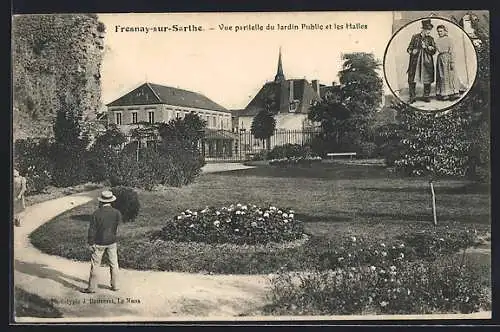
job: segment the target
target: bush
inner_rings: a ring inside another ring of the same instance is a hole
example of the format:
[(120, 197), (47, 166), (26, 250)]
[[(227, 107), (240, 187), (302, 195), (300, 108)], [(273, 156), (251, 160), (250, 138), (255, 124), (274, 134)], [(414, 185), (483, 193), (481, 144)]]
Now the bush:
[(468, 248), (476, 244), (477, 238), (473, 230), (467, 228), (450, 230), (444, 227), (432, 230), (414, 231), (409, 231), (391, 240), (383, 241), (375, 240), (371, 238), (351, 236), (338, 240), (334, 243), (325, 243), (322, 247), (329, 249), (315, 254), (318, 259), (317, 266), (321, 269), (327, 269), (348, 268), (353, 266), (364, 265), (382, 266), (383, 265), (398, 265), (409, 262), (420, 260), (432, 261), (442, 256), (458, 252), (459, 250)]
[(51, 181), (51, 179), (48, 173), (49, 172), (45, 172), (41, 174), (30, 175), (26, 177), (27, 186), (26, 195), (32, 195), (41, 193), (45, 192), (45, 189), (50, 185)]
[(268, 151), (264, 150), (257, 152), (252, 158), (252, 161), (259, 161), (268, 159)]
[(86, 155), (86, 163), (89, 176), (91, 181), (96, 182), (100, 182), (109, 179), (113, 174), (113, 166), (117, 164), (120, 151), (122, 146), (126, 140), (124, 134), (114, 125), (108, 128), (106, 132), (97, 137), (95, 141), (87, 152)]
[(491, 304), (488, 299), (487, 293), (480, 281), (480, 275), (475, 264), (459, 256), (431, 262), (420, 261), (397, 266), (378, 267), (373, 266), (361, 267), (357, 266), (329, 271), (305, 273), (280, 273), (271, 280), (272, 289), (270, 299), (272, 303), (265, 308), (266, 313), (291, 315), (298, 314), (320, 315), (351, 314), (421, 314), (457, 312), (468, 313), (490, 308)]
[(216, 208), (210, 207), (197, 211), (186, 210), (166, 223), (159, 235), (164, 240), (171, 240), (184, 242), (225, 243), (250, 244), (291, 241), (299, 239), (304, 236), (302, 223), (294, 218), (294, 210), (281, 210), (272, 206), (266, 209), (251, 205), (238, 204), (227, 207)]
[(269, 165), (273, 166), (284, 167), (288, 167), (290, 166), (295, 167), (299, 166), (300, 167), (311, 167), (313, 163), (321, 163), (322, 160), (321, 157), (291, 157), (293, 158), (278, 159), (274, 159), (269, 161)]
[(123, 221), (126, 222), (133, 222), (138, 215), (140, 208), (140, 204), (137, 192), (131, 188), (122, 186), (114, 187), (111, 190), (116, 197), (116, 201), (112, 205), (122, 213)]
[(15, 168), (19, 171), (21, 175), (25, 176), (27, 180), (27, 194), (29, 195), (43, 192), (51, 183), (52, 164), (49, 158), (52, 144), (48, 139), (41, 139), (41, 140), (29, 138), (16, 140), (14, 150), (14, 160)]
[(189, 149), (179, 144), (169, 144), (162, 153), (166, 159), (167, 168), (159, 168), (159, 175), (161, 179), (160, 184), (166, 184), (172, 186), (179, 187), (193, 182), (195, 178), (201, 174), (201, 170), (205, 163), (203, 156), (196, 150)]
[(57, 143), (53, 145), (51, 157), (54, 166), (52, 170), (53, 173), (52, 180), (53, 185), (57, 187), (66, 187), (73, 186), (88, 182), (89, 178), (86, 161), (87, 154), (83, 145), (79, 147), (70, 146), (66, 146), (65, 143)]
[(411, 254), (422, 259), (429, 260), (433, 260), (440, 256), (456, 252), (461, 249), (464, 249), (473, 246), (476, 242), (477, 238), (473, 231), (466, 229), (462, 231), (455, 230), (451, 231), (424, 230), (420, 232), (408, 233), (401, 236), (399, 238), (406, 243), (409, 248), (411, 248)]
[(309, 146), (304, 146), (297, 144), (286, 144), (281, 146), (276, 146), (268, 153), (267, 158), (270, 159), (298, 158), (311, 157), (313, 152)]
[(377, 157), (377, 146), (375, 143), (369, 142), (363, 142), (365, 143), (361, 143), (358, 149), (358, 153), (361, 158), (373, 158)]
[(179, 145), (171, 145), (168, 150), (165, 150), (153, 147), (143, 148), (139, 150), (139, 161), (137, 161), (137, 151), (129, 147), (125, 147), (113, 164), (109, 179), (111, 184), (115, 186), (119, 185), (142, 188), (147, 190), (151, 190), (157, 185), (166, 185), (178, 187), (189, 184), (201, 173), (201, 169), (205, 164), (204, 158), (196, 151), (192, 151)]

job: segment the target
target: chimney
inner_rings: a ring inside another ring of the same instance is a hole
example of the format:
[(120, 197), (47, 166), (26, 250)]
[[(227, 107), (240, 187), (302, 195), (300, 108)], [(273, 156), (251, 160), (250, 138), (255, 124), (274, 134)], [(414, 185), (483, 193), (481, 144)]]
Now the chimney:
[(319, 96), (321, 97), (320, 92), (320, 88), (319, 81), (317, 80), (312, 80), (312, 86), (314, 90), (318, 95)]
[(288, 82), (290, 83), (289, 86), (289, 102), (292, 103), (294, 99), (294, 82), (295, 81), (291, 80)]

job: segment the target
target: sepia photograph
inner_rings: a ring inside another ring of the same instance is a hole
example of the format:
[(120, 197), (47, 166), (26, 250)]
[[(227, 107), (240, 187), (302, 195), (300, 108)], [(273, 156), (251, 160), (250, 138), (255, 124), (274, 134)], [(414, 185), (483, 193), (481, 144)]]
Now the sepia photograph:
[(191, 13), (132, 13), (30, 14), (12, 16), (12, 98), (11, 285), (11, 324), (242, 321), (371, 321), (492, 319), (489, 12), (480, 10), (430, 11), (414, 11)]
[(476, 77), (477, 67), (476, 51), (472, 40), (460, 26), (446, 19), (436, 18), (425, 18), (407, 24), (396, 32), (388, 45), (385, 56), (384, 65), (385, 76), (389, 87), (399, 100), (410, 105), (418, 110), (427, 111), (438, 111), (447, 110), (462, 100), (472, 86)]

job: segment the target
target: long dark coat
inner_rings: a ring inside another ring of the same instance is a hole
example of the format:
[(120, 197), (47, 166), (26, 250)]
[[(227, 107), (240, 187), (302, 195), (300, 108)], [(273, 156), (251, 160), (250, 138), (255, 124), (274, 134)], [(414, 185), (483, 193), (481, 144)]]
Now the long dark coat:
[[(412, 38), (407, 49), (407, 51), (410, 55), (409, 63), (407, 71), (409, 83), (415, 83), (419, 82), (425, 84), (429, 84), (434, 82), (435, 73), (433, 56), (436, 52), (436, 47), (434, 39), (430, 36), (423, 36), (419, 33), (412, 36)], [(426, 49), (422, 48), (422, 40), (430, 47)], [(412, 51), (415, 49), (419, 50), (415, 55)]]

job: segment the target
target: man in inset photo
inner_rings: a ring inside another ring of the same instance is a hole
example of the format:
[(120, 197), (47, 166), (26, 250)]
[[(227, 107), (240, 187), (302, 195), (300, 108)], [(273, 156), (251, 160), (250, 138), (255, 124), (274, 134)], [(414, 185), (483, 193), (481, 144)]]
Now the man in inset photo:
[(430, 102), (429, 95), (430, 95), (431, 85), (434, 81), (435, 71), (433, 56), (436, 52), (435, 40), (429, 35), (433, 27), (430, 19), (422, 20), (422, 30), (420, 33), (413, 35), (409, 44), (407, 51), (410, 55), (408, 68), (407, 71), (409, 87), (409, 104), (416, 102), (416, 84), (419, 83), (423, 84), (423, 101)]

